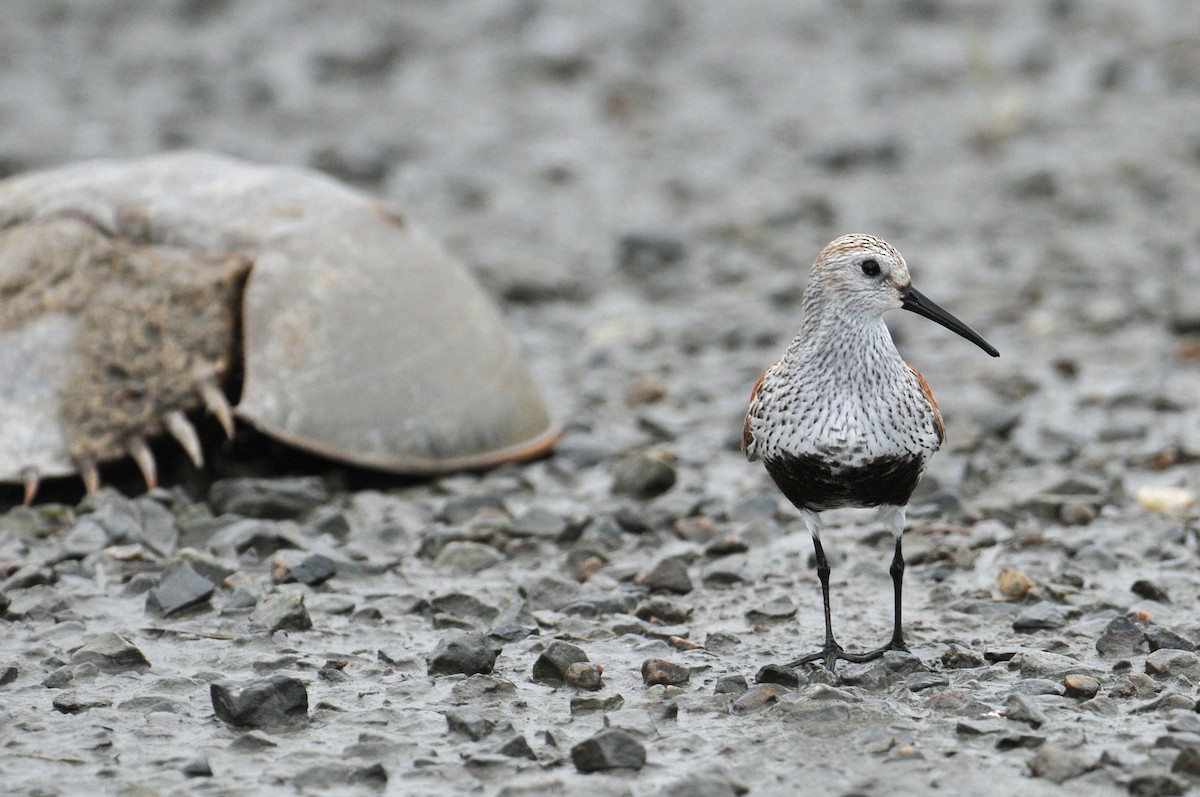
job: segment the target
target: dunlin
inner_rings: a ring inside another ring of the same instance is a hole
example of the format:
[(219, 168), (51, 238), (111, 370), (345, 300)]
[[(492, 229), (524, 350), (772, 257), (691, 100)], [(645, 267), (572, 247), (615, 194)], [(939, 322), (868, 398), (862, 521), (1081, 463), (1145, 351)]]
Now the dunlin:
[[(817, 256), (803, 299), (803, 317), (800, 330), (781, 359), (765, 371), (752, 391), (742, 435), (743, 450), (750, 461), (761, 460), (780, 490), (800, 511), (813, 540), (824, 608), (825, 640), (821, 650), (790, 662), (789, 667), (820, 660), (831, 672), (839, 659), (855, 662), (869, 661), (889, 650), (907, 651), (901, 622), (901, 601), (904, 564), (901, 542), (909, 500), (929, 460), (945, 440), (944, 426), (936, 401), (923, 377), (902, 359), (882, 318), (886, 311), (901, 308), (923, 315), (968, 339), (994, 357), (999, 352), (973, 330), (912, 287), (906, 261), (891, 245), (869, 235), (852, 234), (834, 240)], [(896, 540), (890, 571), (894, 587), (894, 625), (891, 640), (881, 648), (861, 653), (846, 653), (837, 642), (832, 632), (829, 592), (830, 568), (821, 544), (822, 511), (844, 507), (877, 507)]]

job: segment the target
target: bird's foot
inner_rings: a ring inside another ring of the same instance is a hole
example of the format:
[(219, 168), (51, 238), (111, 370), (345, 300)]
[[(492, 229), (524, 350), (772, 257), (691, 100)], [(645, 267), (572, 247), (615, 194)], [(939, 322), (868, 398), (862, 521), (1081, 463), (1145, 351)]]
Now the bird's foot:
[(890, 651), (895, 651), (909, 653), (909, 649), (902, 639), (893, 639), (882, 647), (864, 652), (847, 652), (835, 641), (828, 641), (820, 650), (794, 660), (785, 665), (788, 669), (793, 669), (801, 665), (819, 661), (829, 673), (835, 673), (836, 663), (839, 660), (855, 663), (863, 663), (875, 660)]

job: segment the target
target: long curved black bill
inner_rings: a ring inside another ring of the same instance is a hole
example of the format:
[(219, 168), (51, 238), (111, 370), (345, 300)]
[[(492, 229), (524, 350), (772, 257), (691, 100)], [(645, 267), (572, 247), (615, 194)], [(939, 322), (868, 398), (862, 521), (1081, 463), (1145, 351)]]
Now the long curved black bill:
[(928, 318), (945, 327), (974, 343), (990, 355), (998, 358), (999, 352), (980, 335), (964, 323), (916, 290), (910, 286), (902, 297), (902, 308)]

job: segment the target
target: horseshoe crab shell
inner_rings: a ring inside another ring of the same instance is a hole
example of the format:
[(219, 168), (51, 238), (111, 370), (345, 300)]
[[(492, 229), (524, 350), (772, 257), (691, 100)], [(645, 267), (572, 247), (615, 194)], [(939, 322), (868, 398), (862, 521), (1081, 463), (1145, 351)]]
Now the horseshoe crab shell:
[(465, 270), (416, 224), (354, 190), (311, 170), (253, 165), (212, 154), (175, 153), (133, 161), (93, 161), (0, 181), (0, 481), (26, 481), (28, 494), (41, 477), (81, 473), (94, 489), (97, 463), (133, 454), (152, 485), (154, 465), (144, 440), (167, 430), (199, 461), (195, 432), (183, 414), (207, 406), (230, 425), (229, 406), (215, 386), (235, 367), (243, 378), (235, 415), (278, 440), (337, 460), (386, 471), (425, 474), (483, 467), (543, 453), (559, 434), (503, 320)]

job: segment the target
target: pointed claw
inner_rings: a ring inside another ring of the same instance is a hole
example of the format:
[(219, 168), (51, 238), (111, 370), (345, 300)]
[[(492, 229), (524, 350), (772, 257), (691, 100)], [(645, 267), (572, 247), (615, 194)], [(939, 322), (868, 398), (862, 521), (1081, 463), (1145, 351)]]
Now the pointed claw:
[(202, 468), (204, 463), (202, 450), (196, 429), (182, 412), (176, 410), (168, 413), (163, 420), (167, 429), (184, 450), (197, 468)]
[(232, 439), (234, 432), (234, 421), (232, 409), (225, 395), (213, 379), (209, 378), (202, 378), (198, 384), (202, 400), (209, 411), (218, 419), (228, 438)]
[(22, 470), (22, 479), (24, 486), (24, 506), (30, 506), (36, 497), (40, 484), (40, 473), (36, 467), (28, 467)]
[(85, 488), (86, 493), (89, 495), (95, 494), (99, 489), (100, 483), (100, 476), (95, 461), (90, 458), (84, 458), (78, 462), (79, 469)]
[(132, 440), (129, 447), (129, 453), (138, 466), (143, 476), (148, 490), (153, 490), (157, 485), (157, 471), (155, 459), (149, 447), (143, 438), (137, 437)]

